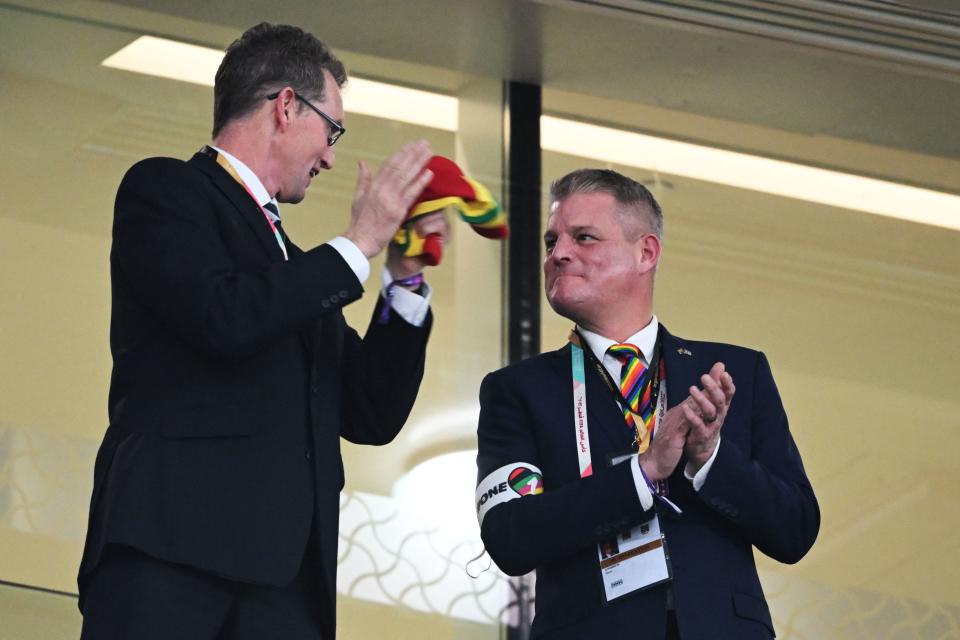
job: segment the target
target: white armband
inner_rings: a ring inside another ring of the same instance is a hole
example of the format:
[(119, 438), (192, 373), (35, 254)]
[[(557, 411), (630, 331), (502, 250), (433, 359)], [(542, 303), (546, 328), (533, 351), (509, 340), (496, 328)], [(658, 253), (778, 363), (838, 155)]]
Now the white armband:
[(521, 497), (543, 493), (543, 486), (542, 475), (538, 467), (526, 462), (516, 462), (501, 467), (491, 473), (479, 483), (476, 490), (475, 499), (478, 521), (482, 525), (484, 516), (492, 507)]

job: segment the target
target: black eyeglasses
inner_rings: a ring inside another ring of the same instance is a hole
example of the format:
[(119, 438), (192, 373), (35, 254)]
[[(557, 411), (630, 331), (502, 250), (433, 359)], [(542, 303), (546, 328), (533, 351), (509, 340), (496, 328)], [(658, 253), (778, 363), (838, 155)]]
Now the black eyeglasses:
[[(330, 132), (327, 137), (328, 145), (332, 147), (346, 131), (345, 127), (307, 100), (298, 94), (294, 93), (295, 97), (309, 107), (325, 120), (329, 126)], [(267, 96), (266, 99), (271, 100), (278, 98), (280, 92), (277, 92)]]

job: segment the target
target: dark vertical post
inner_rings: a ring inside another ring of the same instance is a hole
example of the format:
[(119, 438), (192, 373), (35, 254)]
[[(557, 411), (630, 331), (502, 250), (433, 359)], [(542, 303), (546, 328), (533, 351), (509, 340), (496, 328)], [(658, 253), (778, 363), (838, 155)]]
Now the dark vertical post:
[(540, 120), (542, 105), (540, 86), (513, 82), (508, 82), (506, 88), (506, 119), (504, 148), (505, 158), (504, 167), (510, 230), (506, 289), (508, 298), (507, 311), (507, 361), (512, 363), (538, 354), (540, 349), (540, 326), (541, 272), (540, 248), (542, 241), (541, 218), (541, 195), (542, 171), (540, 137)]
[[(542, 96), (540, 86), (508, 81), (505, 88), (504, 167), (510, 230), (505, 288), (508, 299), (506, 321), (507, 359), (511, 363), (539, 354), (540, 349), (541, 253), (542, 234), (541, 225), (542, 173), (540, 131)], [(529, 639), (533, 610), (534, 580), (532, 574), (510, 579), (511, 592), (510, 617), (506, 629), (506, 640), (525, 640)]]

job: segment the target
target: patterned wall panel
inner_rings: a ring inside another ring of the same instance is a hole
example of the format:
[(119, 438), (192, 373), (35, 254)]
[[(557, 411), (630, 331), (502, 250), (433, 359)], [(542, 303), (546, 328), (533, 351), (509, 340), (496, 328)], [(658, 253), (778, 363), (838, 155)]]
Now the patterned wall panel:
[[(478, 623), (514, 623), (531, 612), (518, 608), (517, 591), (532, 589), (532, 579), (512, 580), (491, 565), (476, 534), (464, 535), (464, 526), (449, 527), (426, 521), (396, 498), (360, 492), (343, 492), (341, 502), (338, 590), (345, 596)], [(933, 603), (861, 589), (844, 588), (797, 579), (785, 567), (784, 572), (765, 570), (761, 573), (779, 637), (784, 640), (890, 640), (911, 639), (936, 640), (960, 639), (960, 604)], [(0, 542), (7, 531), (78, 543), (83, 540), (97, 443), (36, 430), (0, 425)], [(0, 555), (0, 580), (4, 579), (4, 558)], [(64, 567), (65, 573), (72, 576), (76, 567)], [(5, 554), (18, 552), (4, 544)]]

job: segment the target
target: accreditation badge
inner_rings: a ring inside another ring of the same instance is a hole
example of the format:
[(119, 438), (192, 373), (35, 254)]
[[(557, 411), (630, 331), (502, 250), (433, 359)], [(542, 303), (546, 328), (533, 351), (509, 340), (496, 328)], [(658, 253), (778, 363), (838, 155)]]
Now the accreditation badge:
[[(654, 515), (647, 521), (619, 534), (615, 537), (601, 542), (598, 546), (598, 557), (605, 598), (609, 602), (623, 595), (671, 581), (671, 571), (665, 538), (661, 530), (659, 519), (654, 509)], [(631, 452), (612, 459), (613, 465), (625, 461), (635, 454)]]

